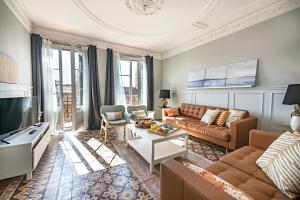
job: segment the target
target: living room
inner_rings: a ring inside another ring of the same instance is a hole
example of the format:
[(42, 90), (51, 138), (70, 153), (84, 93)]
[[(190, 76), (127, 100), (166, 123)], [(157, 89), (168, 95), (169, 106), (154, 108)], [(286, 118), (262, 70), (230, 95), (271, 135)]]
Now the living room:
[(34, 0), (0, 0), (0, 189), (0, 199), (159, 199), (163, 200), (226, 199), (300, 199), (300, 80), (300, 0), (258, 0), (254, 1), (196, 0), (177, 2), (169, 0), (58, 1)]

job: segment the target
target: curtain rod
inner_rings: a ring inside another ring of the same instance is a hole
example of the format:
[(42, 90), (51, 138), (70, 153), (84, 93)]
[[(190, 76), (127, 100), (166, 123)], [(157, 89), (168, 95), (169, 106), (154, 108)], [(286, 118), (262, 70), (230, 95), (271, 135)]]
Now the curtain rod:
[(71, 43), (59, 40), (53, 39), (48, 38), (46, 35), (41, 34), (41, 37), (44, 39), (48, 39), (50, 40), (54, 43), (61, 45), (68, 45), (78, 47), (88, 46), (89, 45), (76, 43)]
[[(71, 43), (59, 40), (54, 39), (50, 39), (45, 35), (41, 34), (41, 37), (44, 39), (48, 39), (52, 41), (54, 43), (61, 45), (72, 45), (78, 47), (88, 46), (89, 45), (76, 43)], [(147, 55), (143, 55), (131, 54), (118, 51), (113, 51), (119, 53), (120, 53), (120, 55), (132, 57), (137, 58), (145, 57)], [(97, 45), (96, 47), (98, 48)], [(101, 49), (100, 47), (99, 49)], [(111, 49), (113, 49), (112, 47)]]
[(119, 55), (126, 56), (135, 58), (139, 58), (146, 57), (141, 55), (131, 54), (124, 53), (117, 51), (114, 52), (119, 53), (121, 54)]

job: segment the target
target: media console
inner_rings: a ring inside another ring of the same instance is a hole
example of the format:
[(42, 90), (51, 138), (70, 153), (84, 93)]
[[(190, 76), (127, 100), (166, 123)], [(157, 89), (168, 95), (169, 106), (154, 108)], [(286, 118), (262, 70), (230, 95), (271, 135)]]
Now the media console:
[(50, 139), (49, 123), (39, 123), (41, 124), (31, 126), (26, 129), (19, 132), (5, 139), (5, 142), (0, 142), (0, 180), (7, 178), (21, 175), (26, 174), (26, 179), (29, 180), (32, 178), (32, 172), (36, 167), (43, 154), (46, 149)]

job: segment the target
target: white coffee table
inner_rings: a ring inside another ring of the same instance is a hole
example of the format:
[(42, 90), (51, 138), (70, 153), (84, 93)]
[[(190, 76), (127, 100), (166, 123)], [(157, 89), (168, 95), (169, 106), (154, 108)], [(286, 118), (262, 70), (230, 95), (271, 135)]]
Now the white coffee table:
[[(188, 133), (180, 128), (167, 136), (161, 136), (156, 134), (150, 133), (145, 129), (138, 128), (133, 124), (128, 124), (127, 126), (129, 131), (126, 134), (126, 145), (129, 145), (137, 151), (150, 165), (150, 172), (152, 172), (154, 168), (154, 165), (159, 163), (165, 160), (182, 156), (187, 156), (188, 150)], [(185, 138), (184, 142), (184, 146), (179, 145), (172, 141), (173, 140), (183, 137)]]

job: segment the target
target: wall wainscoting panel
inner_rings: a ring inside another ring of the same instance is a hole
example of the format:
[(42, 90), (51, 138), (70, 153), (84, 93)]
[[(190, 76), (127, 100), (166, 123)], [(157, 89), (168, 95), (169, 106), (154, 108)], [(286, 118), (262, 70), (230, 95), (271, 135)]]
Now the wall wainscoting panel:
[(195, 100), (196, 98), (195, 104), (203, 105), (207, 105), (223, 107), (228, 108), (229, 106), (229, 93), (210, 93), (196, 92), (195, 95)]
[(267, 130), (278, 132), (281, 132), (275, 128), (277, 127), (275, 126), (284, 124), (287, 125), (290, 121), (290, 114), (292, 110), (292, 106), (285, 105), (281, 104), (287, 87), (271, 87), (267, 88), (259, 87), (254, 88), (249, 88), (223, 89), (211, 89), (189, 90), (176, 90), (172, 91), (172, 97), (170, 101), (170, 106), (180, 106), (181, 103), (189, 103), (193, 104), (202, 105), (216, 106), (235, 109), (242, 109), (249, 110), (250, 114), (258, 118), (258, 129)]

